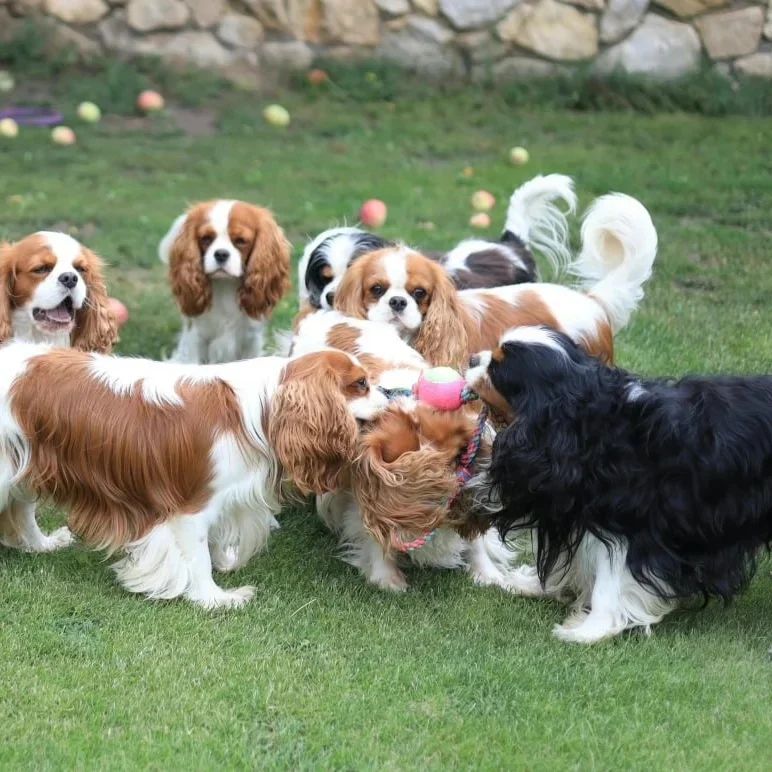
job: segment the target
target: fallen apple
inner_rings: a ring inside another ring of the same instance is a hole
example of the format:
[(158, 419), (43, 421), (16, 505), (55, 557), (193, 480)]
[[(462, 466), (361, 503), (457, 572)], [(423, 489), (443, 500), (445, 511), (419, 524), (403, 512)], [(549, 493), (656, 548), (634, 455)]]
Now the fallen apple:
[(19, 132), (19, 128), (17, 122), (11, 118), (6, 118), (1, 120), (0, 121), (0, 136), (8, 138), (15, 138)]
[(382, 226), (386, 221), (388, 212), (386, 204), (382, 201), (378, 199), (369, 199), (362, 204), (359, 213), (359, 218), (362, 224), (367, 227), (378, 228)]
[(524, 147), (518, 146), (512, 147), (509, 154), (511, 163), (515, 165), (525, 165), (529, 160), (529, 153)]
[(113, 314), (119, 327), (123, 326), (129, 320), (129, 315), (127, 307), (118, 299), (111, 297), (108, 300), (108, 307)]
[(473, 195), (471, 199), (472, 208), (479, 212), (489, 211), (494, 207), (496, 199), (490, 192), (483, 190), (478, 190)]
[(101, 110), (94, 102), (82, 102), (77, 109), (77, 114), (80, 119), (88, 123), (97, 123), (101, 118)]
[(145, 90), (138, 95), (137, 100), (137, 106), (139, 110), (145, 113), (157, 112), (162, 110), (165, 105), (164, 99), (159, 92), (151, 90)]
[(310, 84), (316, 86), (326, 83), (329, 79), (328, 73), (322, 69), (317, 68), (309, 71), (307, 75), (307, 79)]
[(72, 129), (66, 126), (56, 126), (51, 133), (51, 139), (56, 144), (67, 146), (72, 145), (76, 143), (76, 134)]
[(0, 70), (0, 92), (9, 92), (13, 90), (15, 86), (15, 82), (13, 77), (11, 73), (6, 70)]
[(470, 217), (469, 223), (473, 228), (485, 229), (490, 227), (491, 223), (491, 217), (485, 212), (478, 212)]
[(273, 126), (284, 128), (290, 124), (290, 114), (283, 106), (276, 104), (271, 104), (264, 109), (263, 116), (267, 123)]

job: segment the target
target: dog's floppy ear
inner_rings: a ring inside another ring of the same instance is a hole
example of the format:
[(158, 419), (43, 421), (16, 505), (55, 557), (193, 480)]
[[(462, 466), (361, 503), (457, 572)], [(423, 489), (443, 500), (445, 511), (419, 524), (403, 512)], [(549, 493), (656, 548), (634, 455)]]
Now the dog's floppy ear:
[(342, 485), (349, 466), (354, 461), (357, 450), (358, 426), (343, 393), (340, 374), (329, 356), (329, 352), (318, 352), (290, 361), (285, 371), (284, 379), (273, 399), (268, 423), (271, 443), (286, 474), (303, 494), (320, 494), (337, 490)]
[(211, 307), (212, 291), (211, 283), (204, 271), (202, 257), (195, 230), (194, 219), (196, 208), (177, 218), (159, 246), (159, 255), (163, 262), (168, 262), (171, 288), (182, 313), (187, 316), (199, 316)]
[(13, 287), (13, 269), (11, 252), (12, 250), (12, 244), (5, 242), (0, 242), (0, 343), (4, 343), (13, 336), (11, 298)]
[(365, 294), (363, 285), (365, 268), (367, 263), (366, 259), (358, 259), (349, 265), (346, 269), (335, 293), (334, 308), (349, 316), (362, 319), (367, 318), (367, 309), (364, 303)]
[(71, 345), (79, 350), (109, 353), (118, 339), (118, 327), (116, 319), (109, 305), (109, 300), (102, 272), (102, 260), (94, 253), (83, 246), (82, 251), (86, 264), (83, 276), (87, 289), (87, 294), (83, 306), (76, 313), (75, 325), (71, 338)]
[(422, 443), (419, 421), (416, 416), (397, 407), (391, 407), (377, 419), (373, 427), (361, 440), (361, 451), (353, 467), (351, 487), (360, 509), (365, 526), (388, 552), (400, 542), (412, 540), (441, 525), (447, 516), (447, 505), (457, 486), (456, 475), (450, 466), (447, 452)]
[(432, 365), (440, 366), (444, 365), (459, 369), (465, 366), (469, 355), (467, 330), (464, 325), (465, 314), (458, 297), (456, 289), (448, 275), (440, 266), (430, 262), (434, 280), (430, 302), (413, 345)]
[(252, 210), (252, 219), (258, 223), (253, 248), (246, 261), (243, 278), (239, 292), (239, 302), (242, 309), (250, 318), (259, 319), (272, 312), (289, 288), (290, 254), (290, 245), (281, 229), (271, 213), (264, 208), (243, 204), (239, 204)]

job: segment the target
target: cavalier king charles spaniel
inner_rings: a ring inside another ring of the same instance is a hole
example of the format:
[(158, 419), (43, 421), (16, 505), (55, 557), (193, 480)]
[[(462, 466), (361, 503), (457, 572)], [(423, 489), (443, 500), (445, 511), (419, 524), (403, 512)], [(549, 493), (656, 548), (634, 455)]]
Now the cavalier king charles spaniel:
[[(359, 452), (348, 476), (348, 484), (339, 490), (317, 498), (317, 510), (328, 527), (339, 536), (346, 560), (358, 569), (369, 582), (385, 590), (400, 591), (407, 589), (407, 581), (400, 566), (409, 561), (416, 565), (449, 568), (464, 567), (476, 584), (508, 587), (512, 554), (487, 520), (487, 505), (483, 500), (482, 473), (490, 459), (493, 430), (481, 416), (479, 400), (463, 409), (442, 413), (416, 401), (411, 390), (429, 364), (399, 337), (394, 327), (380, 323), (347, 318), (335, 311), (319, 311), (301, 320), (294, 341), (294, 352), (301, 354), (330, 347), (355, 355), (369, 373), (372, 385), (389, 399), (389, 407), (363, 426)], [(472, 442), (476, 449), (465, 465), (459, 461)]]
[(34, 516), (34, 501), (44, 497), (69, 510), (70, 528), (94, 548), (126, 553), (113, 568), (125, 589), (154, 598), (184, 597), (206, 608), (238, 606), (250, 599), (253, 587), (224, 590), (215, 583), (211, 570), (230, 571), (241, 567), (265, 544), (290, 482), (303, 494), (320, 494), (339, 488), (358, 451), (359, 421), (372, 419), (385, 403), (382, 393), (371, 390), (366, 372), (356, 359), (340, 351), (324, 351), (293, 359), (269, 357), (219, 365), (200, 366), (105, 356), (26, 343), (11, 343), (0, 349), (0, 400), (0, 543), (34, 551), (48, 548), (40, 539)]
[[(568, 231), (565, 215), (554, 202), (562, 199), (569, 214), (575, 210), (576, 200), (572, 179), (563, 175), (554, 174), (546, 176), (538, 176), (517, 188), (510, 198), (504, 230), (498, 242), (476, 238), (463, 240), (445, 255), (431, 255), (444, 268), (457, 289), (488, 288), (535, 281), (539, 278), (531, 249), (535, 249), (546, 255), (555, 268), (568, 261)], [(336, 291), (347, 268), (359, 258), (367, 253), (397, 246), (394, 242), (354, 227), (340, 227), (323, 231), (306, 246), (299, 265), (298, 281), (300, 309), (332, 309)]]
[(772, 547), (772, 376), (738, 377), (687, 377), (680, 380), (644, 379), (597, 361), (562, 333), (540, 326), (518, 328), (505, 333), (497, 349), (472, 356), (466, 378), (481, 395), (495, 393), (512, 408), (513, 423), (496, 437), (489, 472), (492, 498), (501, 508), (491, 516), (503, 537), (518, 529), (534, 529), (536, 565), (519, 568), (511, 589), (527, 597), (573, 597), (573, 612), (554, 632), (562, 641), (592, 643), (638, 626), (648, 630), (682, 601), (695, 598), (730, 600), (749, 583), (760, 555)]
[(67, 234), (42, 230), (15, 243), (0, 244), (0, 343), (13, 339), (31, 342), (43, 342), (59, 347), (73, 347), (87, 351), (109, 352), (118, 338), (116, 319), (111, 309), (102, 274), (102, 262), (98, 256)]
[(289, 287), (290, 245), (271, 213), (266, 209), (240, 201), (218, 200), (195, 205), (176, 219), (159, 246), (159, 258), (168, 265), (171, 287), (183, 317), (183, 330), (173, 360), (178, 362), (199, 364), (227, 362), (262, 355), (264, 329), (271, 314)]
[(577, 289), (549, 283), (529, 283), (492, 289), (457, 291), (445, 271), (426, 257), (404, 246), (388, 247), (363, 256), (347, 269), (335, 295), (335, 308), (350, 316), (390, 324), (432, 364), (463, 368), (472, 352), (494, 347), (502, 333), (513, 326), (543, 324), (559, 329), (605, 361), (613, 361), (613, 336), (624, 327), (643, 295), (642, 285), (649, 278), (656, 253), (657, 234), (647, 210), (635, 199), (622, 194), (612, 194), (598, 198), (586, 213), (582, 228), (582, 251), (567, 269), (579, 279)]

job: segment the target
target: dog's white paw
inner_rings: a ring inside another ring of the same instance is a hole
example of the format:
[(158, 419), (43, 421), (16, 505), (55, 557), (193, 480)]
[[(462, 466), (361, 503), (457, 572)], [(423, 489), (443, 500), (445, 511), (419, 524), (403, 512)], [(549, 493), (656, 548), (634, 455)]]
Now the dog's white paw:
[(408, 588), (408, 582), (402, 571), (396, 567), (372, 573), (369, 578), (369, 581), (380, 589), (392, 592), (405, 592)]
[(547, 594), (541, 584), (535, 566), (524, 565), (510, 571), (507, 576), (505, 588), (508, 592), (525, 597), (538, 598), (546, 597)]
[(214, 593), (205, 597), (190, 598), (194, 603), (207, 610), (226, 609), (234, 609), (242, 607), (251, 600), (255, 592), (255, 586), (244, 586), (230, 590), (223, 590), (218, 587), (218, 592)]
[(45, 537), (39, 545), (35, 545), (33, 549), (36, 552), (47, 553), (59, 550), (70, 545), (74, 542), (75, 538), (71, 531), (66, 527), (61, 527)]
[(560, 640), (568, 643), (593, 644), (605, 639), (612, 637), (620, 632), (618, 628), (612, 625), (609, 620), (594, 618), (590, 615), (581, 616), (569, 617), (563, 624), (557, 625), (553, 628), (553, 635)]
[(509, 577), (508, 572), (504, 572), (494, 567), (489, 567), (476, 570), (470, 570), (469, 574), (475, 585), (484, 587), (487, 586), (495, 586), (508, 589)]

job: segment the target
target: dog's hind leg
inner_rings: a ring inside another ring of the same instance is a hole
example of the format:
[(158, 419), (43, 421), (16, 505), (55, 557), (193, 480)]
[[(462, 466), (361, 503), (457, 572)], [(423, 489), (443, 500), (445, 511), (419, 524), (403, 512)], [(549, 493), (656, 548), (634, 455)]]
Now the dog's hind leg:
[(516, 572), (510, 567), (510, 563), (516, 559), (518, 553), (509, 548), (500, 538), (495, 529), (490, 529), (481, 536), (471, 540), (469, 544), (467, 556), (467, 569), (475, 584), (482, 586), (498, 586), (510, 591), (510, 584)]
[(585, 581), (593, 583), (588, 610), (581, 608), (554, 629), (554, 635), (562, 641), (590, 644), (618, 634), (631, 624), (625, 608), (623, 588), (628, 570), (626, 564), (626, 546), (615, 544), (608, 546), (591, 536), (591, 543), (587, 545), (587, 556), (578, 556), (574, 559), (585, 560), (589, 557), (594, 565), (593, 577), (590, 571), (586, 572)]

